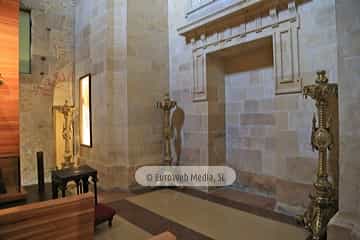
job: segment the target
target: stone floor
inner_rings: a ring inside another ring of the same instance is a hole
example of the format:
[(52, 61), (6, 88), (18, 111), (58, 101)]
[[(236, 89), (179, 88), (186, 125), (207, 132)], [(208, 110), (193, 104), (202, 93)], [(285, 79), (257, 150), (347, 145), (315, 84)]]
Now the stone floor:
[[(275, 210), (276, 200), (274, 199), (253, 194), (253, 193), (242, 192), (238, 190), (230, 188), (220, 188), (216, 190), (209, 193), (210, 195), (218, 197), (223, 199), (227, 199), (233, 201), (238, 202), (259, 208), (263, 208), (269, 210)], [(124, 192), (116, 191), (99, 191), (98, 196), (100, 202), (105, 203), (109, 203), (118, 201), (129, 197), (138, 195), (139, 193)], [(143, 191), (146, 192), (148, 191)]]
[(98, 198), (99, 202), (107, 204), (113, 202), (115, 202), (135, 195), (137, 194), (129, 192), (113, 191), (102, 191), (100, 190), (98, 194)]
[(241, 191), (230, 188), (221, 188), (211, 192), (212, 195), (237, 202), (239, 202), (252, 206), (269, 210), (274, 210), (276, 205), (276, 200), (271, 198), (261, 196), (246, 192), (241, 192)]
[[(247, 205), (270, 210), (274, 210), (275, 208), (276, 201), (273, 199), (253, 194), (253, 193), (242, 192), (238, 190), (230, 188), (220, 188), (216, 190), (209, 193), (209, 195), (237, 202), (243, 203)], [(106, 203), (110, 203), (118, 201), (133, 196), (135, 196), (141, 193), (147, 192), (146, 190), (137, 192), (108, 191), (98, 190), (98, 198), (99, 202)], [(43, 193), (39, 193), (36, 185), (24, 187), (28, 194), (26, 204), (30, 203), (48, 200), (52, 199), (51, 190), (51, 184), (45, 184), (45, 190)]]
[(125, 219), (118, 216), (115, 216), (112, 228), (109, 228), (107, 224), (103, 224), (96, 227), (94, 240), (115, 240), (119, 239), (134, 240), (140, 240), (145, 239), (143, 240), (150, 238), (152, 235), (149, 233), (134, 225), (127, 221)]
[[(295, 225), (295, 222), (290, 217), (275, 213), (271, 210), (247, 205), (244, 201), (234, 201), (228, 198), (222, 198), (222, 194), (227, 193), (231, 190), (222, 190), (214, 194), (208, 194), (192, 190), (159, 189), (159, 190), (129, 197), (108, 204), (116, 209), (118, 215), (115, 220), (113, 228), (108, 228), (106, 224), (102, 225), (97, 228), (95, 238), (97, 240), (110, 240), (122, 238), (133, 240), (138, 240), (147, 239), (152, 235), (156, 235), (165, 231), (169, 231), (176, 235), (179, 240), (202, 240), (217, 239), (222, 240), (233, 239), (246, 240), (250, 239), (257, 240), (263, 239), (274, 240), (288, 239), (297, 240), (305, 240), (308, 234), (300, 227)], [(235, 192), (227, 195), (234, 199), (237, 194)], [(269, 202), (264, 205), (270, 207)]]
[[(244, 192), (229, 188), (218, 189), (209, 193), (202, 192), (192, 189), (177, 189), (164, 189), (150, 190), (132, 193), (116, 191), (98, 191), (98, 201), (113, 207), (117, 212), (112, 228), (108, 228), (107, 223), (96, 227), (95, 240), (113, 240), (117, 239), (138, 240), (147, 239), (152, 236), (167, 231), (174, 233), (178, 239), (190, 240), (215, 239), (232, 239), (236, 236), (243, 236), (235, 239), (250, 239), (259, 240), (266, 232), (266, 239), (305, 239), (306, 234), (300, 227), (296, 226), (294, 219), (290, 217), (274, 211), (276, 201), (273, 199)], [(38, 193), (37, 186), (26, 187), (28, 194), (27, 202), (17, 203), (18, 205), (42, 201), (51, 199), (51, 185), (47, 184), (44, 193)], [(249, 233), (254, 233), (252, 238), (246, 237)], [(290, 236), (287, 238), (276, 238), (276, 236)]]

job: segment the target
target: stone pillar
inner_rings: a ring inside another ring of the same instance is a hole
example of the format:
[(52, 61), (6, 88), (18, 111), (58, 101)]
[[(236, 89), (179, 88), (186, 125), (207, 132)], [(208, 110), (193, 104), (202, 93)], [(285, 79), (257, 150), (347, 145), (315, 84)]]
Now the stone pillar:
[(208, 106), (208, 161), (207, 165), (224, 165), (226, 157), (225, 122), (225, 76), (224, 65), (223, 61), (219, 57), (213, 56), (211, 54), (206, 57), (207, 65), (207, 72), (206, 76), (207, 80)]
[(328, 238), (331, 240), (340, 239), (344, 240), (351, 239), (360, 239), (359, 229), (360, 225), (360, 162), (358, 158), (360, 151), (360, 136), (359, 132), (360, 126), (360, 110), (359, 106), (360, 98), (360, 37), (360, 1), (356, 0), (336, 0), (336, 22), (338, 46), (338, 68), (339, 96), (340, 122), (340, 174), (339, 199), (340, 201), (339, 212), (331, 221), (328, 228)]

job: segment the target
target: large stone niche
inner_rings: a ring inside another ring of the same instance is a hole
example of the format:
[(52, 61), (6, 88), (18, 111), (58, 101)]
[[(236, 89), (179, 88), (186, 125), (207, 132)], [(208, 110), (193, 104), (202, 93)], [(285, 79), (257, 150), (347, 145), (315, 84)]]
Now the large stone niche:
[[(203, 19), (184, 26), (178, 29), (180, 33), (185, 36), (192, 46), (194, 71), (193, 88), (193, 101), (202, 101), (207, 100), (206, 58), (208, 54), (232, 47), (258, 39), (272, 37), (273, 41), (274, 71), (276, 83), (276, 94), (300, 93), (302, 86), (302, 77), (300, 72), (299, 55), (299, 35), (300, 21), (295, 2), (290, 2), (284, 10), (282, 5), (277, 6), (262, 6), (261, 10), (248, 10), (244, 12), (242, 7), (236, 15), (229, 10), (235, 17), (228, 17), (216, 18), (216, 15), (207, 20)], [(263, 12), (268, 10), (267, 15)]]
[(258, 105), (260, 101), (272, 100), (275, 96), (274, 92), (273, 77), (273, 46), (271, 36), (232, 47), (209, 54), (206, 60), (207, 69), (206, 73), (208, 96), (208, 131), (209, 165), (228, 164), (238, 171), (262, 172), (262, 163), (263, 159), (262, 155), (266, 155), (265, 141), (265, 136), (271, 137), (272, 133), (265, 133), (275, 126), (275, 117), (270, 109), (259, 109)]
[[(182, 164), (206, 164), (211, 165), (226, 164), (235, 168), (238, 173), (238, 179), (235, 186), (243, 190), (265, 194), (277, 200), (277, 209), (291, 214), (300, 213), (307, 206), (308, 196), (316, 169), (316, 154), (312, 152), (309, 142), (312, 116), (315, 109), (312, 102), (304, 100), (301, 93), (302, 86), (313, 83), (316, 69), (328, 69), (330, 79), (336, 82), (336, 61), (329, 58), (319, 57), (336, 51), (336, 45), (323, 35), (333, 31), (334, 12), (321, 18), (321, 13), (334, 7), (331, 2), (310, 1), (299, 5), (300, 1), (281, 1), (280, 5), (256, 5), (262, 6), (259, 11), (249, 5), (245, 10), (235, 10), (236, 14), (224, 15), (216, 19), (216, 14), (209, 13), (197, 18), (184, 15), (176, 16), (183, 8), (185, 0), (170, 5), (170, 37), (172, 44), (170, 51), (171, 62), (170, 66), (172, 95), (184, 108), (187, 115), (184, 131), (184, 151)], [(323, 34), (313, 31), (321, 26)], [(177, 31), (181, 36), (173, 37), (171, 34)], [(210, 7), (216, 1), (201, 9)], [(314, 51), (319, 56), (314, 58)]]

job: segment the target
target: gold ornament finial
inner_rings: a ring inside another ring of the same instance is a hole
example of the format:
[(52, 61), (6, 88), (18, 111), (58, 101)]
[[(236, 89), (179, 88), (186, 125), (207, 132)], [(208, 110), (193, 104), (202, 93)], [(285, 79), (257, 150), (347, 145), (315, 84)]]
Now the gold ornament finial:
[(336, 185), (328, 180), (328, 154), (334, 142), (333, 136), (331, 135), (329, 115), (329, 104), (332, 98), (337, 97), (337, 92), (338, 86), (335, 84), (330, 84), (329, 85), (325, 70), (317, 72), (316, 84), (304, 87), (303, 91), (304, 97), (310, 97), (315, 100), (318, 114), (317, 119), (314, 113), (311, 140), (312, 149), (319, 152), (319, 156), (316, 180), (314, 183), (314, 193), (309, 196), (311, 201), (306, 211), (300, 220), (311, 234), (313, 240), (321, 240), (326, 234), (327, 224), (337, 211), (338, 207), (338, 199), (336, 193)]
[(317, 72), (317, 76), (316, 83), (320, 84), (324, 84), (328, 83), (328, 78), (326, 76), (326, 71), (324, 70), (319, 71)]

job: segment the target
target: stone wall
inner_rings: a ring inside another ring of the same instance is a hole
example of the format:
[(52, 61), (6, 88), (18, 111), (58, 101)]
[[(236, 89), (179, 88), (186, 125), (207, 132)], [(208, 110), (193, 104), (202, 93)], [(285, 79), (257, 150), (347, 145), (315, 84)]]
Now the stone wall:
[(52, 109), (53, 105), (63, 105), (66, 99), (71, 103), (73, 102), (73, 69), (74, 61), (73, 57), (74, 41), (74, 4), (72, 0), (57, 1), (39, 0), (21, 0), (21, 7), (27, 9), (31, 9), (32, 31), (31, 62), (31, 74), (22, 74), (20, 80), (20, 145), (22, 184), (27, 185), (37, 183), (36, 164), (36, 151), (43, 151), (45, 160), (45, 169), (46, 179), (49, 180), (50, 172), (55, 166), (55, 141), (53, 123), (53, 113)]
[(145, 1), (141, 0), (129, 0), (127, 9), (128, 13), (127, 22), (127, 85), (128, 107), (128, 140), (129, 162), (132, 169), (131, 180), (131, 184), (134, 184), (133, 174), (135, 169), (140, 166), (160, 163), (162, 159), (162, 114), (161, 110), (155, 108), (155, 103), (163, 98), (164, 94), (169, 92), (169, 73), (168, 20), (168, 0), (162, 0)]
[(80, 154), (81, 162), (95, 167), (99, 171), (100, 186), (104, 188), (116, 188), (127, 189), (134, 184), (134, 173), (137, 166), (157, 163), (161, 160), (162, 144), (161, 112), (154, 107), (156, 100), (160, 100), (168, 90), (168, 52), (167, 1), (161, 0), (146, 2), (142, 1), (110, 0), (95, 1), (81, 0), (76, 8), (76, 89), (78, 89), (78, 78), (87, 73), (92, 73), (93, 139), (93, 148), (81, 147)]
[(360, 2), (355, 0), (336, 0), (336, 17), (338, 44), (339, 85), (340, 131), (340, 211), (332, 221), (329, 228), (329, 239), (333, 240), (338, 239), (360, 239), (360, 162), (358, 158), (360, 151), (360, 136), (359, 132), (360, 126), (360, 112), (359, 108), (360, 98), (360, 86), (359, 82), (360, 76)]
[(206, 102), (201, 102), (194, 104), (192, 101), (192, 87), (193, 68), (191, 47), (185, 43), (185, 38), (178, 35), (177, 28), (185, 24), (186, 24), (185, 13), (187, 6), (185, 0), (180, 0), (178, 1), (169, 1), (169, 27), (170, 69), (170, 85), (171, 97), (174, 98), (183, 109), (186, 115), (186, 119), (184, 125), (184, 143), (182, 151), (182, 155), (181, 164), (186, 165), (195, 165), (201, 163), (203, 159), (207, 159), (208, 151), (207, 147), (208, 141), (207, 136), (208, 120), (206, 115), (201, 114), (207, 111)]
[(340, 106), (340, 140), (341, 144), (340, 149), (340, 167), (341, 171), (340, 186), (340, 195), (343, 196), (340, 200), (340, 209), (347, 212), (356, 212), (360, 215), (360, 181), (353, 181), (360, 178), (360, 163), (356, 156), (360, 155), (359, 143), (360, 137), (357, 131), (360, 127), (359, 103), (360, 97), (360, 86), (359, 82), (360, 76), (360, 13), (356, 10), (360, 9), (360, 3), (357, 1), (344, 1), (340, 0), (336, 1), (337, 19), (337, 29), (339, 45), (339, 84)]
[[(75, 70), (76, 79), (75, 83), (76, 89), (76, 105), (79, 106), (79, 78), (87, 74), (91, 74), (92, 116), (92, 137), (93, 144), (92, 148), (80, 147), (79, 155), (81, 164), (89, 164), (98, 170), (101, 186), (108, 186), (118, 182), (123, 182), (126, 186), (127, 174), (118, 174), (124, 172), (122, 169), (128, 165), (126, 145), (127, 139), (126, 123), (127, 107), (126, 88), (124, 89), (125, 76), (124, 74), (126, 65), (122, 66), (121, 58), (126, 54), (126, 49), (124, 45), (125, 34), (121, 35), (126, 27), (126, 13), (122, 9), (126, 8), (126, 1), (114, 0), (89, 1), (84, 0), (77, 3), (76, 10), (76, 26), (75, 30), (76, 46), (76, 65)], [(79, 126), (76, 126), (77, 132), (79, 132)], [(81, 139), (77, 139), (77, 145)]]
[[(271, 65), (256, 67), (248, 70), (240, 65), (230, 61), (225, 68), (226, 110), (226, 135), (227, 163), (237, 169), (239, 174), (237, 184), (244, 190), (256, 191), (262, 194), (268, 194), (278, 200), (278, 210), (301, 211), (307, 204), (308, 196), (316, 167), (316, 154), (312, 152), (310, 143), (311, 122), (315, 104), (310, 100), (304, 100), (301, 94), (295, 94), (275, 96), (275, 82)], [(184, 134), (184, 144), (182, 164), (189, 164), (204, 163), (204, 159), (208, 159), (208, 119), (210, 102), (192, 102), (192, 85), (193, 69), (191, 44), (187, 44), (184, 38), (179, 35), (176, 29), (187, 23), (185, 16), (186, 0), (169, 1), (170, 75), (170, 87), (172, 96), (184, 108), (186, 115)], [(300, 66), (304, 84), (314, 84), (317, 69), (324, 69), (328, 71), (329, 79), (333, 82), (337, 82), (337, 77), (335, 1), (326, 1), (314, 0), (298, 6), (300, 18), (299, 46), (300, 50)], [(238, 63), (251, 61), (252, 53), (247, 54), (238, 56)], [(265, 55), (256, 58), (260, 60), (269, 56)], [(237, 70), (232, 68), (237, 65), (241, 67)], [(235, 55), (232, 61), (236, 61)]]

